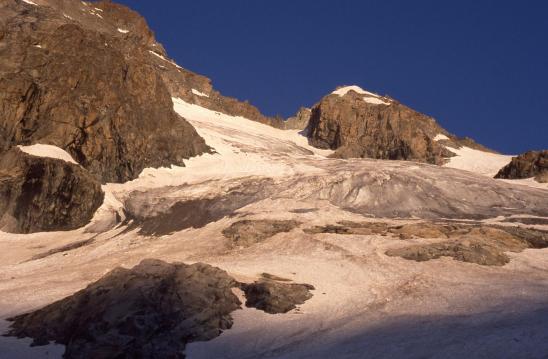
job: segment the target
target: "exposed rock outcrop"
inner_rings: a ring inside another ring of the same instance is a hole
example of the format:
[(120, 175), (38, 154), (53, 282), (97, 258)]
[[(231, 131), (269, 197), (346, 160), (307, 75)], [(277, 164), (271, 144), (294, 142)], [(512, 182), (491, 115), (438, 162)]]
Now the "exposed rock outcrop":
[(548, 150), (541, 151), (530, 151), (513, 158), (510, 163), (503, 168), (496, 174), (495, 178), (516, 179), (530, 178), (534, 177), (537, 182), (544, 183), (548, 183)]
[(302, 230), (306, 233), (311, 234), (317, 234), (324, 233), (333, 234), (356, 235), (374, 235), (372, 234), (386, 235), (389, 228), (387, 224), (382, 222), (360, 222), (362, 223), (347, 221), (342, 221), (337, 224), (331, 224), (320, 226), (316, 226)]
[(168, 87), (172, 96), (180, 98), (186, 102), (198, 105), (205, 108), (233, 116), (239, 116), (280, 129), (285, 129), (285, 122), (282, 118), (267, 116), (261, 113), (259, 109), (247, 101), (241, 101), (235, 98), (224, 96), (214, 89), (210, 79), (181, 68), (164, 68), (160, 69), (160, 73)]
[(540, 230), (510, 226), (425, 222), (408, 223), (401, 225), (390, 225), (384, 222), (356, 222), (342, 221), (335, 225), (316, 226), (304, 229), (304, 233), (313, 234), (323, 233), (345, 235), (374, 235), (398, 237), (403, 240), (409, 240), (417, 238), (426, 239), (443, 239), (443, 242), (420, 244), (389, 250), (385, 253), (390, 256), (397, 256), (416, 261), (427, 261), (445, 256), (454, 258), (456, 260), (484, 265), (503, 265), (509, 262), (509, 258), (504, 252), (520, 252), (527, 248), (548, 248), (548, 232)]
[[(310, 143), (315, 147), (336, 150), (332, 157), (343, 158), (369, 158), (395, 160), (410, 160), (438, 164), (443, 164), (447, 158), (454, 155), (445, 145), (460, 147), (462, 142), (438, 125), (434, 119), (411, 109), (395, 100), (385, 96), (380, 96), (362, 89), (356, 86), (341, 87), (324, 98), (312, 108), (308, 129)], [(438, 134), (443, 136), (445, 142), (442, 146), (439, 142)]]
[[(548, 248), (548, 232), (532, 229), (502, 226), (491, 226), (441, 225), (429, 224), (430, 231), (424, 233), (420, 229), (421, 224), (417, 224), (412, 227), (408, 227), (406, 233), (410, 235), (412, 233), (420, 238), (449, 238), (449, 240), (436, 243), (420, 244), (387, 251), (387, 255), (400, 257), (421, 262), (442, 257), (450, 257), (459, 261), (494, 266), (501, 266), (506, 264), (511, 260), (504, 252), (520, 252), (528, 248)], [(437, 227), (438, 233), (431, 231)]]
[(78, 163), (103, 182), (123, 182), (137, 177), (143, 168), (183, 164), (184, 159), (209, 150), (192, 126), (174, 112), (171, 97), (154, 63), (164, 50), (156, 42), (144, 19), (125, 7), (106, 1), (90, 3), (65, 0), (38, 0), (36, 4), (15, 0), (7, 0), (0, 5), (0, 86), (3, 90), (0, 94), (0, 152), (16, 145), (27, 145), (38, 143), (55, 145), (69, 152)]
[(88, 223), (97, 209), (102, 204), (104, 195), (99, 182), (84, 169), (75, 164), (56, 159), (31, 156), (15, 147), (0, 156), (0, 230), (17, 233), (25, 233), (41, 231), (66, 230), (78, 228)]
[(303, 130), (307, 129), (310, 120), (311, 114), (311, 109), (303, 107), (301, 107), (295, 116), (288, 118), (285, 122), (284, 129), (292, 129)]
[(20, 337), (32, 337), (35, 345), (44, 345), (51, 341), (66, 345), (64, 358), (184, 358), (183, 351), (187, 343), (212, 339), (232, 326), (231, 312), (239, 308), (241, 303), (231, 289), (239, 285), (223, 270), (201, 263), (187, 265), (180, 263), (169, 264), (158, 260), (144, 260), (132, 269), (117, 268), (86, 288), (66, 298), (33, 312), (15, 317), (9, 335)]
[(413, 260), (421, 262), (439, 258), (443, 256), (452, 258), (459, 261), (480, 264), (480, 265), (499, 266), (503, 265), (509, 262), (509, 258), (504, 252), (506, 248), (478, 241), (450, 241), (425, 245), (419, 245), (386, 252), (391, 256), (399, 256), (406, 259)]
[(307, 284), (285, 283), (281, 283), (277, 281), (268, 279), (262, 279), (250, 284), (242, 284), (241, 286), (246, 296), (246, 306), (255, 308), (271, 314), (287, 313), (288, 311), (292, 310), (312, 297), (310, 291), (316, 289), (311, 285)]
[(232, 240), (231, 245), (235, 247), (248, 247), (254, 244), (258, 243), (279, 233), (288, 232), (300, 225), (299, 222), (292, 220), (242, 220), (232, 224), (231, 226), (223, 230), (223, 235)]

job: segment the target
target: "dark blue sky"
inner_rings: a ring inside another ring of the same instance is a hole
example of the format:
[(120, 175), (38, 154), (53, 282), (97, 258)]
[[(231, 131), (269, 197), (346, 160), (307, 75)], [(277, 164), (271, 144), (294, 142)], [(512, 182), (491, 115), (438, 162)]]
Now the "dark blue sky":
[(460, 136), (471, 136), (479, 142), (504, 153), (517, 153), (532, 149), (548, 148), (548, 0), (517, 1), (463, 0), (458, 1), (324, 0), (239, 0), (197, 1), (163, 0), (159, 1), (121, 0), (144, 15), (171, 57), (184, 67), (211, 78), (215, 87), (226, 95), (248, 100), (267, 114), (292, 115), (301, 105), (310, 106), (338, 85), (356, 84), (375, 92), (392, 96), (411, 107), (434, 117), (448, 130)]

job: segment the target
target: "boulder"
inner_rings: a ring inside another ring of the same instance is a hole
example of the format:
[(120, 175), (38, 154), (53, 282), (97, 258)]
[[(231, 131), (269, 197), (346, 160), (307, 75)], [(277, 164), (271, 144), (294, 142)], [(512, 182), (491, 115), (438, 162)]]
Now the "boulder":
[(224, 271), (203, 263), (188, 265), (181, 263), (167, 263), (159, 260), (147, 259), (131, 269), (117, 268), (79, 292), (36, 311), (11, 318), (12, 324), (9, 336), (34, 338), (34, 345), (44, 345), (51, 341), (66, 345), (65, 358), (184, 358), (183, 352), (187, 343), (212, 339), (218, 336), (222, 331), (231, 327), (233, 322), (230, 313), (240, 307), (240, 301), (232, 291), (238, 284)]
[(247, 297), (246, 306), (258, 309), (270, 314), (275, 314), (286, 313), (313, 297), (310, 291), (316, 289), (311, 285), (307, 284), (287, 283), (281, 283), (277, 281), (268, 279), (262, 279), (250, 284), (242, 284), (241, 287)]

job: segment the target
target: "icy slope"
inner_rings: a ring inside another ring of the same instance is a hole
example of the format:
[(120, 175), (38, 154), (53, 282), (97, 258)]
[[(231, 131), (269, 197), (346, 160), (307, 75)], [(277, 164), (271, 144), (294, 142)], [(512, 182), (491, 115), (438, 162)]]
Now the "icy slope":
[[(210, 342), (191, 344), (186, 353), (189, 358), (321, 358), (462, 357), (463, 353), (504, 357), (538, 357), (547, 350), (545, 337), (528, 335), (532, 331), (545, 333), (543, 309), (548, 295), (547, 249), (534, 249), (508, 254), (512, 260), (506, 266), (490, 267), (442, 258), (421, 263), (387, 255), (385, 251), (414, 244), (434, 243), (448, 239), (378, 234), (310, 233), (313, 226), (332, 226), (348, 220), (354, 223), (387, 223), (394, 227), (416, 223), (418, 216), (434, 223), (451, 217), (451, 223), (513, 225), (523, 217), (539, 221), (548, 219), (548, 191), (510, 184), (466, 171), (410, 162), (357, 159), (349, 160), (326, 158), (331, 152), (314, 149), (298, 131), (283, 131), (242, 118), (224, 115), (175, 99), (175, 110), (189, 121), (216, 152), (185, 160), (186, 167), (146, 169), (136, 180), (122, 184), (106, 184), (106, 201), (88, 228), (67, 232), (9, 235), (0, 232), (0, 319), (41, 307), (71, 294), (94, 281), (116, 266), (132, 267), (146, 257), (168, 261), (203, 262), (222, 268), (239, 281), (252, 282), (266, 272), (299, 283), (314, 284), (313, 298), (289, 314), (270, 315), (250, 308), (235, 311), (235, 326)], [(299, 223), (294, 229), (239, 246), (222, 234), (225, 229), (242, 220), (291, 220)], [(0, 348), (10, 346), (10, 353), (23, 353), (30, 341), (0, 338)]]
[[(432, 218), (442, 216), (448, 218), (476, 218), (518, 213), (541, 213), (547, 210), (546, 193), (520, 186), (511, 186), (504, 182), (468, 172), (413, 162), (358, 159), (347, 160), (327, 158), (331, 151), (318, 149), (309, 145), (307, 139), (296, 130), (281, 130), (239, 117), (229, 116), (174, 98), (175, 110), (192, 124), (215, 153), (195, 157), (185, 162), (186, 167), (145, 169), (138, 179), (124, 184), (109, 184), (104, 187), (108, 200), (97, 216), (107, 218), (105, 212), (116, 210), (123, 216), (122, 206), (126, 203), (125, 212), (141, 218), (154, 217), (170, 212), (173, 205), (190, 200), (204, 200), (231, 203), (212, 217), (222, 217), (250, 202), (278, 197), (293, 198), (299, 201), (323, 201), (367, 216), (390, 217), (413, 217)], [(480, 173), (493, 166), (492, 159), (498, 156), (479, 151), (461, 151), (466, 165), (477, 164)], [(251, 184), (262, 190), (243, 192), (239, 189)], [(477, 161), (482, 155), (488, 160)], [(471, 171), (475, 168), (462, 166)]]
[[(467, 171), (493, 178), (504, 166), (508, 165), (514, 156), (498, 154), (479, 150), (464, 146), (458, 149), (451, 147), (446, 147), (452, 152), (456, 154), (456, 156), (450, 158), (444, 167), (453, 168)], [(498, 179), (501, 181), (516, 185), (521, 185), (548, 190), (548, 183), (541, 183), (536, 181), (532, 178), (526, 179)]]
[(482, 151), (464, 146), (458, 149), (452, 148), (447, 148), (452, 152), (456, 154), (456, 156), (450, 158), (448, 163), (444, 165), (447, 167), (465, 170), (479, 174), (486, 175), (493, 178), (497, 172), (511, 161), (512, 156), (508, 155), (504, 155)]

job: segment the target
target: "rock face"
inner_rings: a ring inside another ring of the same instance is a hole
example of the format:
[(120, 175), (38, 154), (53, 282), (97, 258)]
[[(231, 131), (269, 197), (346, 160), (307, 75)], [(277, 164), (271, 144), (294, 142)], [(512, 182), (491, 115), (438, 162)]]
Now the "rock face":
[(17, 233), (58, 230), (68, 230), (78, 228), (88, 223), (96, 210), (103, 202), (103, 193), (99, 182), (85, 170), (77, 165), (57, 159), (37, 157), (24, 153), (17, 148), (13, 148), (0, 156), (0, 230)]
[(66, 345), (65, 358), (184, 358), (183, 350), (188, 342), (210, 340), (232, 326), (231, 312), (239, 308), (241, 303), (231, 290), (237, 283), (223, 270), (201, 263), (187, 265), (180, 263), (169, 264), (158, 260), (144, 260), (132, 269), (116, 268), (98, 281), (71, 296), (33, 312), (12, 318), (13, 323), (9, 336), (31, 337), (38, 346), (53, 341)]
[(160, 73), (168, 87), (172, 96), (180, 98), (186, 102), (198, 105), (211, 110), (221, 112), (233, 116), (239, 116), (280, 129), (286, 129), (285, 121), (281, 118), (267, 116), (261, 113), (259, 109), (247, 101), (243, 101), (230, 97), (224, 96), (217, 91), (213, 89), (210, 79), (183, 69), (163, 68)]
[(548, 150), (541, 151), (530, 151), (513, 158), (510, 163), (500, 170), (494, 178), (519, 179), (535, 177), (535, 180), (542, 183), (548, 183)]
[(438, 134), (447, 135), (446, 131), (438, 125), (434, 119), (413, 110), (392, 99), (374, 94), (353, 86), (340, 89), (325, 97), (313, 107), (308, 128), (310, 143), (319, 148), (337, 150), (332, 157), (347, 158), (353, 157), (398, 160), (411, 160), (439, 164), (445, 163), (443, 159), (452, 155), (445, 147), (438, 144), (435, 138)]
[(192, 72), (180, 67), (172, 61), (156, 56), (155, 60), (158, 72), (164, 81), (172, 97), (179, 98), (189, 103), (198, 105), (205, 108), (234, 116), (239, 116), (277, 128), (281, 129), (285, 129), (286, 123), (283, 119), (263, 115), (258, 108), (254, 106), (247, 101), (241, 101), (231, 97), (224, 96), (214, 89), (210, 79), (206, 77)]
[(286, 313), (291, 310), (296, 308), (297, 305), (302, 304), (307, 300), (313, 297), (310, 291), (316, 289), (310, 284), (282, 283), (268, 279), (262, 279), (250, 284), (242, 284), (242, 289), (247, 297), (246, 306), (262, 310), (270, 314)]
[(75, 160), (102, 182), (123, 182), (137, 177), (143, 168), (183, 164), (184, 159), (209, 150), (192, 126), (174, 112), (170, 94), (157, 68), (156, 61), (165, 54), (141, 16), (124, 7), (107, 1), (89, 3), (65, 0), (37, 0), (36, 5), (16, 0), (7, 0), (0, 5), (0, 104), (0, 153), (15, 145), (27, 145), (38, 143), (55, 145), (69, 152)]

